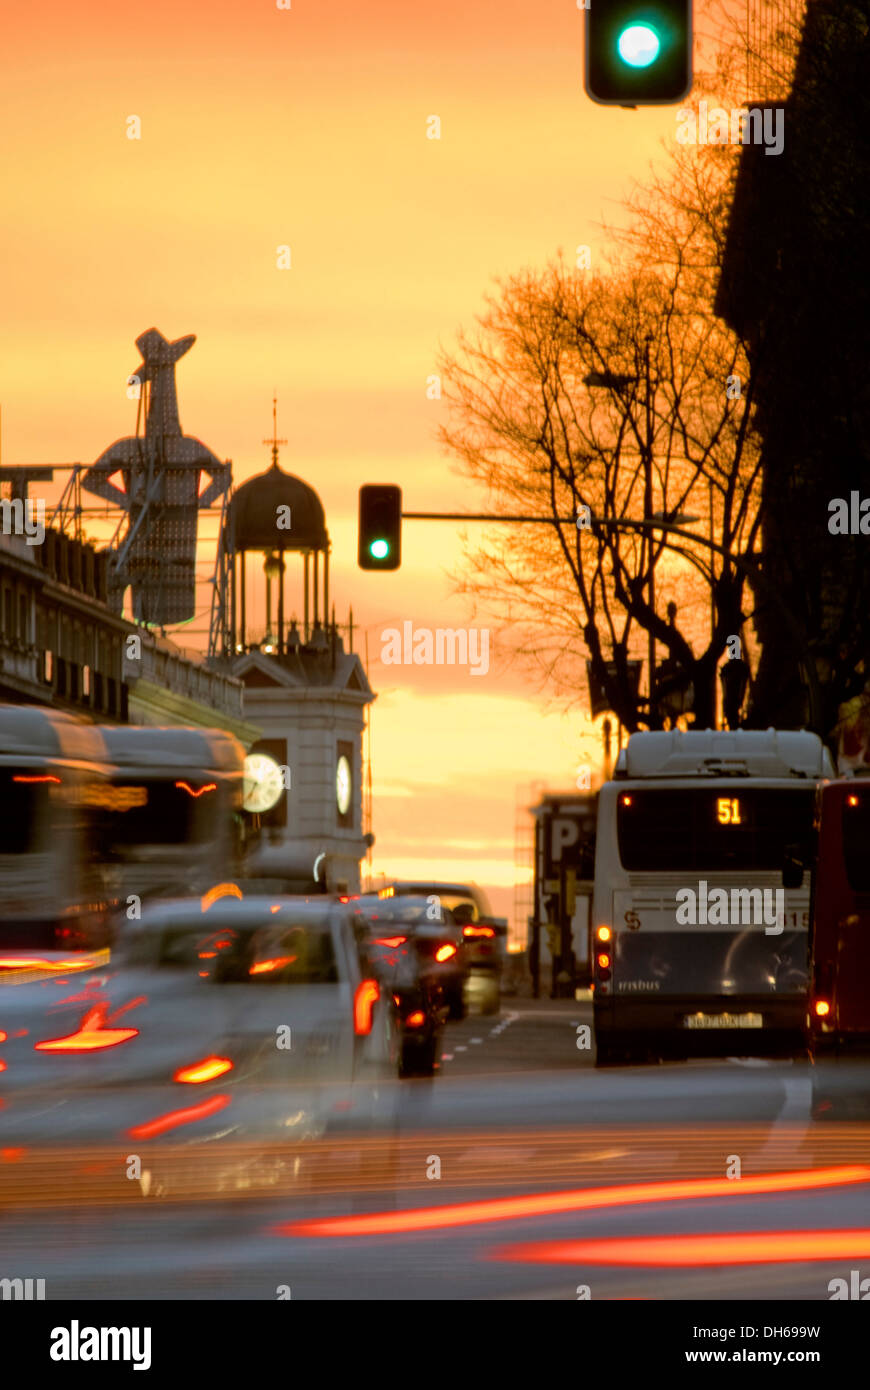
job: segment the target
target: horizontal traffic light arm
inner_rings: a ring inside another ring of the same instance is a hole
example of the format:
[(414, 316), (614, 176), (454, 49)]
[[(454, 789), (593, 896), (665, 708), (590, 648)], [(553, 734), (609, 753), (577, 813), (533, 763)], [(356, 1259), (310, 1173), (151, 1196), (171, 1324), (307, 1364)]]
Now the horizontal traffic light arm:
[[(577, 517), (528, 516), (429, 512), (402, 512), (402, 520), (433, 520), (485, 522), (502, 522), (520, 524), (576, 524)], [(657, 519), (648, 520), (625, 521), (617, 519), (606, 519), (593, 516), (587, 529), (593, 529), (598, 526), (655, 528), (673, 530), (669, 523)], [(690, 533), (685, 533), (693, 539), (698, 539)]]
[[(785, 601), (778, 587), (773, 584), (761, 568), (760, 556), (743, 556), (735, 554), (714, 541), (662, 519), (634, 520), (595, 517), (593, 513), (587, 530), (606, 527), (629, 531), (661, 530), (719, 555), (735, 565), (781, 613), (796, 642), (806, 667), (812, 720), (816, 720), (821, 710), (821, 697), (815, 663), (810, 651), (805, 630)], [(417, 520), (562, 525), (576, 525), (576, 517), (515, 516), (507, 515), (419, 512), (402, 512), (402, 520)]]

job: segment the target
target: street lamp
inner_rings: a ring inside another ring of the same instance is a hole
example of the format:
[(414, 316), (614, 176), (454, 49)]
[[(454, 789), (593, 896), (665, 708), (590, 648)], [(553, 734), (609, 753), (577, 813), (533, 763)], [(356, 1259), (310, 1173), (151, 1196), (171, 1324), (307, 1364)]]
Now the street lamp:
[(604, 387), (618, 391), (623, 389), (630, 384), (637, 382), (638, 378), (634, 376), (611, 373), (606, 371), (602, 372), (593, 371), (584, 376), (584, 384), (589, 387)]
[[(652, 394), (650, 372), (650, 355), (651, 335), (647, 334), (645, 345), (645, 376), (646, 388), (645, 411), (645, 447), (642, 446), (642, 455), (645, 466), (644, 491), (645, 516), (642, 522), (652, 528), (665, 530), (699, 520), (679, 513), (652, 512)], [(648, 633), (648, 686), (649, 720), (652, 727), (655, 697), (656, 640), (654, 625), (656, 613), (655, 604), (655, 562), (652, 536), (649, 543), (649, 563), (648, 584), (649, 606), (652, 617)], [(588, 372), (583, 379), (588, 388), (606, 388), (619, 395), (630, 385), (639, 383), (640, 378), (631, 374), (621, 374), (604, 370)]]
[[(664, 532), (697, 522), (701, 518), (677, 512), (669, 513), (660, 510), (643, 519), (637, 524), (647, 526), (652, 530), (660, 530)], [(651, 625), (648, 636), (649, 689), (649, 706), (650, 724), (652, 724), (655, 694), (655, 676), (657, 656), (657, 646), (654, 625)], [(650, 564), (648, 584), (649, 604), (654, 622), (656, 615), (655, 582), (655, 565), (652, 541), (650, 541)]]

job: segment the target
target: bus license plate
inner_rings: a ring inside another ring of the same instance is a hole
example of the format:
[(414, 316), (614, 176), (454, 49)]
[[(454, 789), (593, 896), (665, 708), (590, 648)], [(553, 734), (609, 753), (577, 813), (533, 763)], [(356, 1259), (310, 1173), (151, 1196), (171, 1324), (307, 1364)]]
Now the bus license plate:
[(696, 1013), (684, 1017), (684, 1027), (692, 1029), (726, 1029), (761, 1028), (763, 1024), (762, 1015), (757, 1013), (734, 1014), (728, 1013), (714, 1014)]

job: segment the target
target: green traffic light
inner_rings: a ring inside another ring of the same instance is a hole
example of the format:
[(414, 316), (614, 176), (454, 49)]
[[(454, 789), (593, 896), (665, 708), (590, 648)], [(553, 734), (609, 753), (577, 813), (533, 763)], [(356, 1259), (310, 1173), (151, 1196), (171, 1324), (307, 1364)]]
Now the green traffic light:
[(369, 552), (375, 559), (382, 560), (388, 558), (390, 551), (390, 547), (388, 542), (384, 539), (377, 539), (372, 541), (369, 547)]
[(621, 31), (617, 45), (620, 58), (631, 67), (642, 68), (650, 66), (658, 57), (661, 46), (659, 38), (654, 29), (645, 24), (634, 24)]

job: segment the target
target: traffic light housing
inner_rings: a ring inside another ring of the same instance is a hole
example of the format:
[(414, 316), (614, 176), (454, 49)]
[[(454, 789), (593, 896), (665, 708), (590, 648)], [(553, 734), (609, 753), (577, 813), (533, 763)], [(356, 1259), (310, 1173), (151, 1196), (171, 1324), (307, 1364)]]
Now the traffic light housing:
[(588, 95), (598, 103), (628, 107), (675, 104), (683, 100), (692, 87), (692, 0), (592, 0), (586, 14), (585, 84)]
[(358, 560), (359, 568), (369, 570), (394, 570), (399, 568), (401, 563), (401, 530), (402, 498), (401, 489), (395, 485), (363, 485), (359, 491)]

